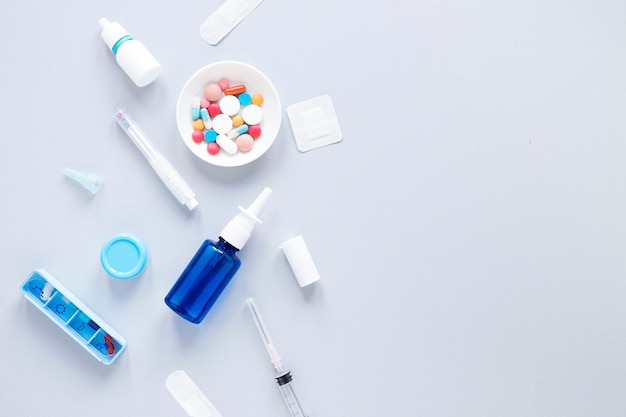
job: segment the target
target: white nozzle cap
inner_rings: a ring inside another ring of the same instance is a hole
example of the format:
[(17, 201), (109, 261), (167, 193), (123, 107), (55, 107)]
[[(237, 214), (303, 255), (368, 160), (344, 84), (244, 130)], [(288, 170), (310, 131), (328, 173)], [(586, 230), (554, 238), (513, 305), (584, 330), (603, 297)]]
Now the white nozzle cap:
[(112, 49), (116, 42), (123, 37), (130, 35), (119, 23), (115, 22), (110, 22), (106, 17), (101, 17), (98, 22), (102, 30), (101, 35), (102, 38), (110, 49)]
[(72, 179), (78, 183), (84, 188), (94, 194), (98, 191), (101, 186), (103, 182), (103, 177), (95, 174), (81, 172), (75, 169), (68, 167), (64, 168), (64, 173), (67, 177)]
[(295, 276), (300, 287), (304, 287), (313, 283), (319, 280), (320, 276), (307, 247), (302, 235), (298, 235), (282, 243), (280, 247), (283, 251)]
[(221, 237), (237, 249), (241, 250), (249, 238), (252, 231), (257, 223), (262, 223), (257, 216), (271, 194), (272, 192), (271, 188), (266, 187), (250, 206), (246, 209), (240, 206), (238, 207), (241, 212), (230, 221), (225, 227), (220, 234)]
[(199, 202), (193, 197), (191, 198), (185, 202), (185, 206), (190, 210), (192, 210), (196, 208), (199, 204)]

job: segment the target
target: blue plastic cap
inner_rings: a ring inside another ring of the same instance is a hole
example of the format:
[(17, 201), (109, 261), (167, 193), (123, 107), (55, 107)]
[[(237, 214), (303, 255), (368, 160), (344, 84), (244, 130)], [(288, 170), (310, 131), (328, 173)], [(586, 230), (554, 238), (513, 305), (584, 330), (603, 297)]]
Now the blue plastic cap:
[(147, 263), (148, 253), (145, 243), (140, 239), (132, 235), (126, 234), (120, 234), (112, 237), (106, 241), (101, 250), (100, 257), (101, 263), (105, 271), (114, 278), (121, 279), (130, 279), (136, 277), (144, 270)]

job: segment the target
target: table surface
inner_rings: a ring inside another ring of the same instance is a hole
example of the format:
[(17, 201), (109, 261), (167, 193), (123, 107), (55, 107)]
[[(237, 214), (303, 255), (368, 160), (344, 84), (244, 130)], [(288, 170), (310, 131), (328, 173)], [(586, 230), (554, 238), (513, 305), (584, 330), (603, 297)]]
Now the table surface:
[[(6, 416), (185, 416), (164, 386), (167, 375), (184, 369), (224, 416), (289, 416), (273, 380), (273, 371), (244, 301), (253, 296), (295, 381), (302, 404), (310, 416), (622, 416), (626, 414), (626, 143), (626, 24), (626, 2), (541, 1), (405, 2), (265, 1), (215, 47), (204, 43), (198, 27), (220, 5), (220, 1), (54, 2), (35, 0), (1, 5), (4, 62), (0, 79), (3, 149), (0, 153), (3, 233), (0, 245), (3, 261), (0, 331), (0, 408)], [(202, 162), (186, 148), (176, 130), (175, 103), (183, 84), (198, 68), (222, 60), (242, 61), (257, 67), (273, 81), (282, 101), (283, 120), (275, 145), (257, 161), (239, 168), (218, 168)], [(274, 191), (248, 244), (241, 252), (242, 267), (200, 326), (188, 323), (169, 310), (162, 300), (204, 239), (215, 239), (240, 205), (248, 205), (266, 185)], [(110, 367), (100, 364), (23, 298), (19, 286), (38, 267), (46, 269), (129, 340), (127, 349)], [(111, 117), (111, 102), (123, 106), (196, 191), (200, 206), (191, 213), (177, 203)], [(342, 142), (304, 153), (298, 152), (285, 110), (288, 105), (326, 94), (332, 98), (343, 135)], [(138, 89), (124, 74), (100, 38), (99, 17), (119, 22), (150, 49), (164, 69), (154, 84)], [(149, 266), (141, 276), (128, 282), (109, 278), (99, 264), (99, 251), (108, 236), (127, 231), (144, 239), (150, 251)], [(322, 278), (319, 282), (300, 289), (278, 244), (302, 233)], [(66, 165), (105, 176), (103, 188), (94, 197), (63, 176)]]

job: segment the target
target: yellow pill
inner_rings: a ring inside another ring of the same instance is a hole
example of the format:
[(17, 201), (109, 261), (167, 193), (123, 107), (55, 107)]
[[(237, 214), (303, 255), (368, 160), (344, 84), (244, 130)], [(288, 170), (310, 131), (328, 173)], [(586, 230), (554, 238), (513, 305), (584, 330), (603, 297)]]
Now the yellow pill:
[(203, 130), (204, 128), (204, 123), (202, 119), (197, 119), (193, 121), (192, 125), (194, 130)]
[(244, 121), (242, 116), (239, 114), (238, 114), (234, 116), (233, 115), (232, 120), (233, 126), (236, 127), (243, 125)]
[(253, 102), (251, 103), (259, 106), (262, 105), (263, 101), (263, 97), (262, 95), (257, 93), (253, 95), (251, 101)]

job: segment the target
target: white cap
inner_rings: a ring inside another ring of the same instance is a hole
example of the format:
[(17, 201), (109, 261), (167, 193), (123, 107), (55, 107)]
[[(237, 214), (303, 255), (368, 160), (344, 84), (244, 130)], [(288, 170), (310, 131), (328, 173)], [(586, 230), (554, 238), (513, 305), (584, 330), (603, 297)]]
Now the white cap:
[(161, 67), (158, 62), (142, 43), (136, 40), (117, 22), (111, 22), (104, 17), (99, 20), (99, 24), (102, 29), (101, 36), (104, 41), (111, 50), (116, 56), (116, 60), (120, 66), (133, 81), (137, 86), (142, 87), (148, 85), (158, 77), (161, 71)]
[(298, 235), (280, 244), (280, 247), (283, 251), (301, 288), (318, 281), (320, 278), (318, 271), (315, 265), (302, 235)]
[(237, 249), (241, 250), (249, 238), (256, 223), (263, 223), (256, 217), (272, 192), (271, 188), (266, 187), (253, 203), (246, 209), (240, 206), (238, 207), (241, 212), (230, 221), (225, 227), (220, 234), (221, 237)]
[(193, 197), (192, 197), (189, 199), (184, 203), (186, 207), (190, 210), (192, 210), (196, 208), (199, 204), (199, 202)]
[(110, 22), (106, 17), (101, 17), (98, 22), (102, 30), (101, 36), (107, 45), (109, 49), (112, 49), (116, 42), (125, 36), (129, 36), (129, 32), (126, 31), (119, 23), (115, 22)]

